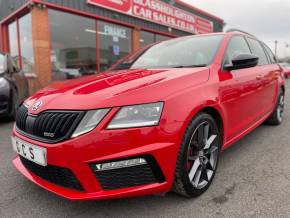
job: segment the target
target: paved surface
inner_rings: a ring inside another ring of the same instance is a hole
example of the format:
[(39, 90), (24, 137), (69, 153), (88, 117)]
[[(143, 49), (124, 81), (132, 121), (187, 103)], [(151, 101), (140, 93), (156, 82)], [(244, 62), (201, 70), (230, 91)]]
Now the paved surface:
[[(162, 196), (151, 196), (139, 198), (96, 202), (71, 202), (56, 196), (40, 188), (28, 181), (15, 170), (11, 163), (14, 154), (11, 148), (10, 141), (11, 123), (0, 123), (0, 217), (141, 217), (145, 216), (158, 217), (278, 217), (290, 217), (290, 96), (290, 88), (288, 88), (287, 107), (285, 120), (282, 126), (276, 127), (262, 126), (224, 152), (222, 156), (217, 175), (210, 189), (202, 196), (196, 199), (187, 200), (172, 193)], [(290, 86), (290, 80), (287, 85)]]

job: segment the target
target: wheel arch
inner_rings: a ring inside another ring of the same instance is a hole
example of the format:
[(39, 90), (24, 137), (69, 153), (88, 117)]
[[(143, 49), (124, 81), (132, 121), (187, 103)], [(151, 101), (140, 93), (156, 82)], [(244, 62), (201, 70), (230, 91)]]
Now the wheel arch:
[(225, 139), (226, 129), (226, 122), (225, 124), (226, 119), (225, 115), (221, 107), (215, 102), (208, 102), (208, 104), (200, 104), (200, 106), (193, 109), (187, 118), (187, 120), (185, 124), (184, 129), (186, 129), (192, 119), (199, 113), (206, 113), (212, 116), (215, 121), (216, 121), (219, 128), (220, 129), (222, 138), (224, 144)]
[(208, 114), (212, 116), (216, 122), (221, 132), (222, 137), (223, 139), (224, 133), (224, 122), (221, 114), (219, 110), (214, 107), (210, 106), (209, 106), (202, 108), (200, 112), (203, 112)]

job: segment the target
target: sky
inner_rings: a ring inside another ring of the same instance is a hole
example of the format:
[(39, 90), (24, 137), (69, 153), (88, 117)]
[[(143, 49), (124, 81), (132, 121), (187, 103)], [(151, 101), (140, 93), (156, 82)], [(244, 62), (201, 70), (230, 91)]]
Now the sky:
[(290, 0), (181, 0), (206, 11), (223, 19), (226, 23), (224, 30), (232, 28), (237, 28), (248, 32), (254, 35), (267, 44), (274, 52), (275, 40), (278, 40), (278, 57), (290, 56), (290, 47), (286, 49), (286, 44), (290, 44)]

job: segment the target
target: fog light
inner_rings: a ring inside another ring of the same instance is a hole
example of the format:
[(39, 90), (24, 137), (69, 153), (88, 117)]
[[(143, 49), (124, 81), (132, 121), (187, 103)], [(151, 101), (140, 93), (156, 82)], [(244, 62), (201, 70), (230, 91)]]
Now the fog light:
[(95, 164), (94, 171), (102, 171), (115, 169), (122, 168), (130, 167), (135, 166), (147, 164), (146, 160), (143, 158), (135, 158), (137, 159), (132, 159), (120, 161), (105, 163), (99, 164)]

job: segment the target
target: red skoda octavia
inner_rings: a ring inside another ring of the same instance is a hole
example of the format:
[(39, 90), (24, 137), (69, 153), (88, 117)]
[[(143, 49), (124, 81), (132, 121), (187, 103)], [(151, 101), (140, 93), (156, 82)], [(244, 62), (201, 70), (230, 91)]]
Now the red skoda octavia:
[(12, 139), (14, 149), (18, 155), (13, 161), (14, 165), (23, 175), (36, 184), (56, 194), (69, 199), (104, 199), (119, 198), (167, 192), (171, 190), (186, 197), (196, 197), (205, 192), (211, 184), (217, 170), (220, 153), (225, 149), (264, 122), (273, 125), (280, 125), (283, 119), (285, 86), (281, 67), (277, 65), (273, 54), (267, 46), (252, 35), (236, 30), (225, 33), (192, 36), (170, 40), (149, 46), (127, 57), (115, 65), (107, 72), (74, 80), (56, 83), (38, 92), (23, 103), (18, 112)]

